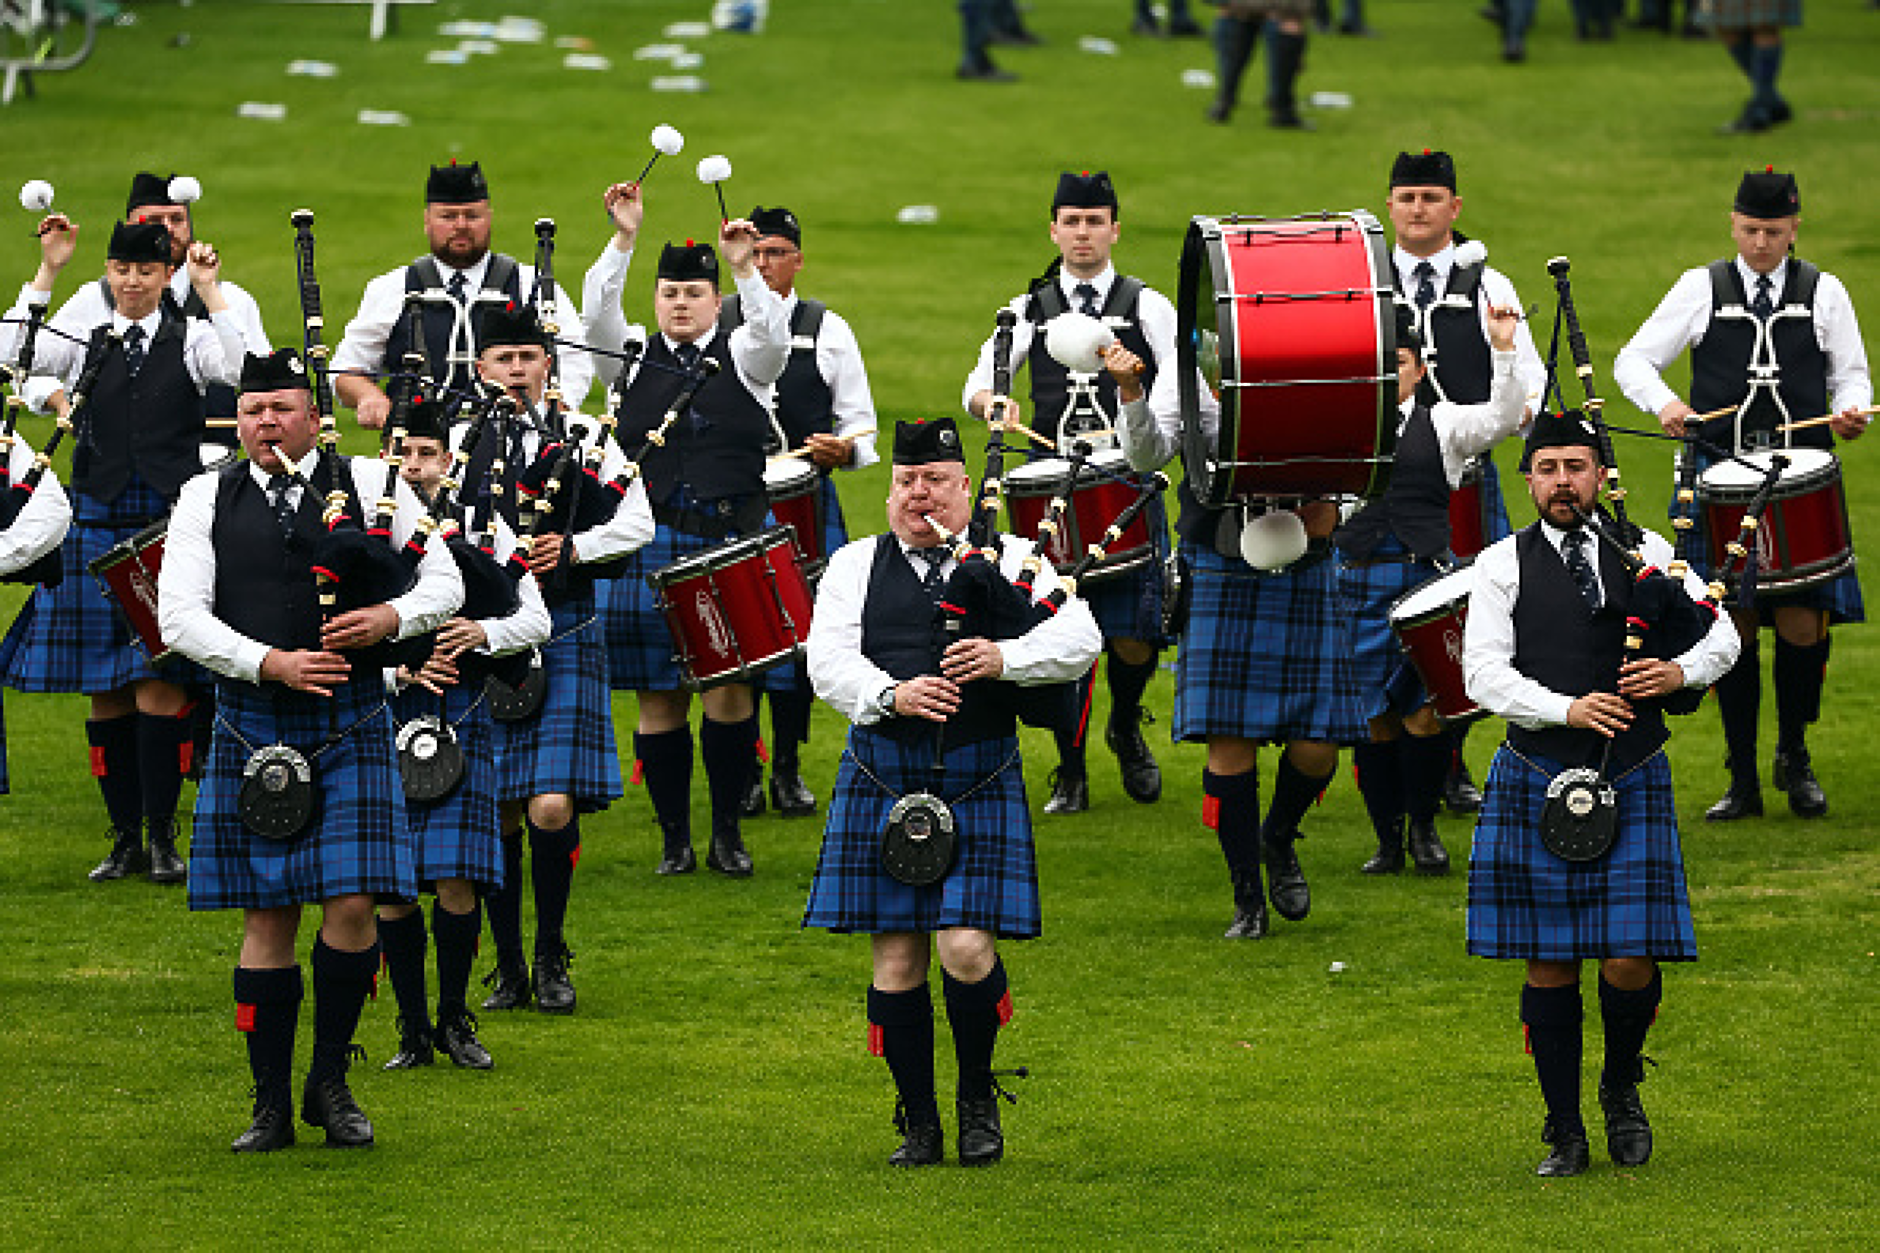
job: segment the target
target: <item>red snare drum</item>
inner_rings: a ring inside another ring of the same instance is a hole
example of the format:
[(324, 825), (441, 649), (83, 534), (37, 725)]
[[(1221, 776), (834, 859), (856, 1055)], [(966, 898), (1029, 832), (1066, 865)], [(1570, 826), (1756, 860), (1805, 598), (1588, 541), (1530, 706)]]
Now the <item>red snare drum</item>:
[(158, 619), (158, 581), (169, 523), (164, 518), (113, 547), (89, 565), (89, 570), (99, 581), (108, 599), (112, 600), (126, 623), (143, 646), (151, 662), (162, 661), (172, 651), (163, 641)]
[(1756, 532), (1759, 587), (1771, 591), (1796, 589), (1836, 578), (1854, 565), (1850, 528), (1838, 460), (1831, 452), (1811, 447), (1744, 454), (1742, 461), (1724, 461), (1710, 466), (1699, 476), (1696, 493), (1704, 515), (1712, 570), (1720, 569), (1729, 558), (1725, 547), (1737, 539), (1747, 505), (1758, 489), (1775, 455), (1787, 458)]
[(691, 688), (708, 688), (722, 683), (747, 681), (766, 670), (801, 658), (806, 646), (814, 601), (789, 530), (777, 526), (758, 535), (736, 539), (685, 557), (647, 576), (672, 636), (684, 682)]
[[(1059, 573), (1067, 573), (1139, 494), (1133, 480), (1107, 475), (1126, 475), (1130, 471), (1122, 452), (1113, 449), (1092, 454), (1067, 505), (1065, 521), (1044, 551)], [(1069, 468), (1068, 460), (1044, 459), (1021, 465), (1004, 475), (1013, 534), (1028, 539), (1035, 538), (1053, 497)], [(1153, 560), (1154, 550), (1147, 523), (1140, 514), (1109, 549), (1105, 560), (1088, 571), (1083, 582), (1094, 583), (1133, 572)]]
[[(1286, 219), (1194, 218), (1184, 243), (1178, 290), (1178, 368), (1187, 481), (1202, 504), (1217, 507), (1239, 500), (1348, 494), (1371, 497), (1384, 491), (1397, 433), (1395, 334), (1390, 264), (1380, 225), (1368, 212), (1355, 212)], [(1218, 426), (1202, 411), (1218, 400)]]
[(1436, 712), (1447, 721), (1469, 720), (1485, 713), (1466, 693), (1462, 663), (1464, 632), (1473, 576), (1472, 569), (1465, 567), (1422, 583), (1398, 598), (1389, 611), (1389, 624), (1434, 702)]
[(820, 574), (827, 561), (822, 522), (821, 477), (812, 465), (793, 459), (776, 459), (768, 462), (764, 472), (765, 489), (771, 511), (778, 524), (793, 528), (797, 547), (806, 577), (813, 579)]
[(1467, 461), (1460, 485), (1451, 492), (1449, 505), (1450, 551), (1458, 561), (1472, 560), (1486, 547), (1488, 529), (1482, 460), (1478, 457)]

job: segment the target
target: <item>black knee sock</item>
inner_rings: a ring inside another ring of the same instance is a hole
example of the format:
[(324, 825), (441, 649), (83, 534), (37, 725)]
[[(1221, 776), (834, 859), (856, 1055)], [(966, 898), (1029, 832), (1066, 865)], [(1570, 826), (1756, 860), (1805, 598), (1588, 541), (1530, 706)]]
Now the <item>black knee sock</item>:
[(244, 1034), (250, 1067), (258, 1099), (279, 1108), (291, 1108), (294, 1043), (303, 991), (302, 970), (298, 965), (275, 969), (234, 968), (233, 981), (237, 1028)]
[(421, 909), (395, 919), (381, 917), (377, 923), (385, 967), (391, 983), (404, 1030), (422, 1029), (428, 1033), (430, 1027), (425, 972), (426, 946), (425, 926)]
[(381, 959), (378, 944), (356, 952), (333, 949), (321, 934), (316, 940), (312, 954), (315, 1012), (314, 1051), (308, 1080), (315, 1082), (344, 1075), (348, 1066), (348, 1056), (365, 1001), (374, 989), (374, 980)]
[(771, 712), (772, 738), (771, 752), (773, 773), (794, 774), (799, 772), (799, 747), (808, 740), (810, 719), (814, 703), (814, 696), (807, 688), (793, 688), (785, 691), (774, 691), (767, 694)]
[(1635, 1082), (1639, 1073), (1639, 1056), (1650, 1028), (1655, 1022), (1662, 996), (1662, 972), (1654, 969), (1653, 978), (1645, 987), (1631, 990), (1621, 989), (1600, 978), (1598, 988), (1605, 1043), (1602, 1082), (1621, 1083)]
[(1756, 778), (1756, 748), (1761, 692), (1760, 651), (1756, 634), (1744, 640), (1738, 661), (1714, 685), (1725, 738), (1729, 764), (1733, 777)]
[(86, 727), (90, 748), (91, 772), (97, 780), (113, 828), (122, 835), (140, 837), (143, 806), (139, 754), (139, 733), (140, 715), (134, 713), (116, 718), (87, 720)]
[(1275, 776), (1272, 798), (1262, 830), (1262, 839), (1271, 844), (1289, 843), (1298, 836), (1298, 827), (1304, 816), (1330, 783), (1335, 772), (1316, 778), (1306, 775), (1293, 764), (1289, 753), (1282, 752)]
[(466, 994), (481, 927), (481, 911), (475, 903), (469, 912), (461, 914), (449, 912), (439, 900), (432, 905), (432, 928), (437, 957), (438, 987), (438, 1018), (441, 1022), (460, 1017), (466, 1008)]
[(1777, 635), (1772, 666), (1772, 675), (1778, 714), (1778, 750), (1786, 752), (1805, 748), (1807, 727), (1819, 719), (1821, 697), (1831, 642), (1826, 638), (1811, 646), (1799, 646), (1788, 642)]
[(743, 793), (747, 785), (757, 737), (757, 720), (753, 717), (739, 722), (720, 722), (705, 717), (701, 722), (699, 736), (700, 755), (704, 763), (714, 823), (737, 820)]
[(666, 852), (675, 852), (690, 844), (690, 814), (694, 751), (690, 727), (684, 725), (669, 731), (655, 734), (636, 733), (634, 739), (636, 755), (641, 762), (647, 792), (662, 830)]
[(1560, 1130), (1585, 1134), (1580, 1107), (1583, 1008), (1578, 984), (1559, 987), (1523, 986), (1520, 1011), (1549, 1117)]
[(1369, 816), (1381, 842), (1388, 838), (1401, 844), (1401, 832), (1397, 826), (1406, 812), (1399, 740), (1360, 742), (1352, 751), (1357, 773), (1357, 782)]
[(1095, 672), (1094, 666), (1078, 680), (1075, 706), (1069, 723), (1054, 728), (1054, 737), (1058, 751), (1060, 778), (1082, 778), (1087, 776), (1086, 744)]
[(139, 714), (137, 732), (138, 772), (142, 815), (152, 832), (164, 835), (176, 815), (183, 782), (189, 771), (194, 731), (192, 710), (187, 709), (175, 716)]
[(1464, 722), (1448, 725), (1443, 732), (1451, 750), (1450, 774), (1467, 770), (1464, 754), (1467, 740), (1474, 722)]
[(559, 830), (545, 830), (531, 821), (528, 825), (530, 841), (530, 870), (536, 910), (535, 951), (538, 960), (544, 955), (559, 956), (564, 948), (563, 930), (574, 872), (580, 853), (580, 830), (578, 817)]
[(870, 1025), (870, 1051), (883, 1058), (887, 1063), (906, 1117), (913, 1124), (930, 1125), (939, 1121), (935, 1088), (934, 1019), (929, 984), (900, 992), (885, 992), (871, 986), (867, 994), (867, 1012)]
[(1433, 820), (1439, 807), (1442, 790), (1453, 756), (1449, 736), (1439, 733), (1433, 736), (1422, 737), (1406, 733), (1396, 740), (1402, 781), (1404, 811), (1412, 821), (1425, 822)]
[(1137, 725), (1143, 695), (1157, 668), (1159, 654), (1153, 652), (1148, 660), (1140, 664), (1126, 662), (1112, 648), (1107, 654), (1108, 680), (1111, 697), (1110, 725), (1119, 728), (1128, 728)]
[(992, 1095), (992, 1060), (998, 1031), (1012, 1017), (1012, 1006), (1006, 974), (1001, 960), (995, 956), (994, 965), (987, 977), (976, 983), (963, 983), (943, 971), (944, 997), (953, 1038), (958, 1069), (957, 1096), (964, 1100), (985, 1099)]
[(1260, 820), (1259, 793), (1257, 770), (1235, 775), (1220, 775), (1204, 770), (1203, 791), (1211, 810), (1220, 846), (1230, 872), (1237, 872), (1257, 863)]
[(492, 940), (500, 963), (516, 964), (523, 959), (520, 924), (522, 867), (522, 832), (518, 831), (504, 831), (501, 838), (504, 861), (504, 877), (502, 886), (486, 893), (487, 912)]

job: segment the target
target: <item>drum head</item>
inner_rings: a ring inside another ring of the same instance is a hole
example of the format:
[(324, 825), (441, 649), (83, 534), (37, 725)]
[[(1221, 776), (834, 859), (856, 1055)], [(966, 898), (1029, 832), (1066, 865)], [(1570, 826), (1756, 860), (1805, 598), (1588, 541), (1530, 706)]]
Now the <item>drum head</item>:
[(1829, 471), (1836, 462), (1835, 456), (1826, 450), (1811, 448), (1748, 452), (1737, 459), (1720, 461), (1706, 468), (1698, 479), (1700, 494), (1750, 494), (1762, 483), (1776, 455), (1782, 455), (1789, 462), (1778, 477), (1778, 485), (1808, 479)]
[(1389, 620), (1394, 623), (1407, 623), (1447, 609), (1468, 599), (1473, 583), (1473, 567), (1464, 567), (1431, 579), (1411, 589), (1393, 603), (1389, 613)]
[(766, 494), (772, 498), (793, 496), (812, 489), (815, 484), (817, 477), (814, 467), (805, 461), (792, 458), (773, 458), (768, 461), (764, 469), (763, 477)]
[(1049, 495), (1065, 477), (1070, 467), (1070, 462), (1064, 459), (1052, 457), (1030, 461), (1006, 471), (1004, 478), (1009, 489), (1020, 495)]
[(436, 802), (449, 795), (461, 781), (465, 768), (463, 753), (452, 728), (438, 717), (428, 715), (414, 719), (400, 727), (395, 740), (404, 792), (408, 800), (424, 803)]

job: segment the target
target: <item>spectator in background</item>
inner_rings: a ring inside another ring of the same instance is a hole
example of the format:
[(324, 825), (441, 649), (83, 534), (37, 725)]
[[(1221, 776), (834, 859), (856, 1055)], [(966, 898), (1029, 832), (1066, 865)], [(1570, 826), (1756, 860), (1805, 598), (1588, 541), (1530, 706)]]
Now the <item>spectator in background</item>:
[(1206, 113), (1208, 120), (1223, 123), (1229, 119), (1237, 103), (1240, 81), (1253, 55), (1256, 41), (1264, 31), (1268, 54), (1266, 103), (1272, 128), (1308, 130), (1313, 128), (1298, 114), (1294, 83), (1301, 69), (1306, 45), (1305, 23), (1310, 14), (1312, 0), (1213, 0), (1220, 12), (1215, 21), (1213, 35), (1217, 61), (1217, 97)]
[(1701, 20), (1714, 30), (1752, 86), (1752, 95), (1737, 118), (1718, 128), (1722, 134), (1758, 133), (1792, 118), (1792, 109), (1777, 87), (1784, 51), (1782, 27), (1802, 24), (1801, 0), (1709, 0)]
[[(1167, 21), (1166, 36), (1173, 38), (1194, 38), (1202, 35), (1202, 29), (1192, 16), (1187, 0), (1166, 0)], [(1165, 32), (1159, 23), (1150, 0), (1134, 0), (1135, 15), (1131, 28), (1133, 34), (1144, 36), (1162, 36)]]

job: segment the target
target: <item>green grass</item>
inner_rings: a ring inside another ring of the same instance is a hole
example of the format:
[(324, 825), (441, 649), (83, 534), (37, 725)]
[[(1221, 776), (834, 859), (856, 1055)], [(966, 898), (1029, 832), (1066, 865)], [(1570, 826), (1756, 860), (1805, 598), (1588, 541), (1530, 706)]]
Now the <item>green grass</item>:
[[(1000, 1057), (1032, 1066), (1000, 1169), (891, 1175), (886, 1074), (862, 1052), (865, 945), (796, 927), (819, 840), (815, 823), (752, 823), (753, 882), (655, 880), (656, 834), (641, 790), (589, 825), (570, 929), (582, 1009), (573, 1020), (490, 1016), (491, 1074), (356, 1072), (382, 1147), (350, 1156), (307, 1146), (257, 1162), (229, 1157), (247, 1085), (227, 993), (239, 925), (138, 883), (94, 890), (80, 878), (101, 850), (102, 809), (83, 768), (82, 701), (9, 700), (13, 794), (0, 804), (0, 1245), (724, 1245), (881, 1248), (907, 1246), (1858, 1247), (1874, 1226), (1876, 788), (1864, 766), (1880, 669), (1869, 632), (1840, 632), (1816, 754), (1834, 816), (1711, 829), (1695, 819), (1723, 783), (1714, 713), (1683, 721), (1672, 746), (1703, 961), (1671, 972), (1646, 1100), (1660, 1135), (1657, 1161), (1550, 1186), (1533, 1178), (1539, 1107), (1515, 1018), (1518, 971), (1462, 956), (1463, 882), (1363, 879), (1368, 830), (1348, 779), (1308, 819), (1315, 916), (1258, 944), (1225, 945), (1226, 879), (1198, 813), (1199, 747), (1163, 748), (1169, 795), (1154, 809), (1131, 806), (1098, 748), (1093, 813), (1038, 822), (1046, 937), (1008, 950), (1019, 1010)], [(200, 2), (128, 5), (139, 24), (107, 32), (92, 63), (0, 112), (0, 175), (50, 178), (87, 232), (86, 275), (135, 168), (193, 171), (208, 189), (198, 225), (258, 299), (279, 342), (298, 339), (288, 210), (314, 208), (333, 339), (366, 278), (414, 254), (424, 163), (480, 157), (495, 186), (499, 245), (524, 251), (535, 216), (561, 223), (560, 273), (571, 282), (605, 239), (598, 190), (639, 170), (652, 124), (672, 121), (689, 141), (649, 182), (649, 240), (707, 234), (717, 207), (690, 167), (711, 151), (732, 157), (731, 207), (786, 202), (807, 224), (805, 284), (857, 327), (883, 420), (948, 412), (994, 309), (1050, 258), (1043, 223), (1057, 170), (1107, 166), (1125, 199), (1120, 264), (1169, 292), (1189, 215), (1380, 207), (1389, 160), (1399, 148), (1446, 147), (1460, 160), (1468, 229), (1535, 303), (1548, 298), (1544, 260), (1566, 253), (1605, 393), (1611, 356), (1680, 270), (1724, 252), (1727, 201), (1743, 168), (1771, 161), (1802, 179), (1804, 254), (1845, 279), (1873, 329), (1880, 286), (1877, 19), (1857, 5), (1812, 5), (1785, 73), (1798, 122), (1762, 140), (1713, 137), (1744, 91), (1719, 49), (1630, 32), (1606, 48), (1573, 45), (1562, 6), (1546, 6), (1528, 66), (1503, 68), (1471, 4), (1373, 0), (1377, 42), (1315, 38), (1302, 87), (1354, 95), (1311, 136), (1269, 133), (1253, 109), (1226, 129), (1205, 126), (1180, 70), (1210, 63), (1204, 44), (1131, 41), (1122, 0), (1035, 0), (1031, 21), (1051, 45), (1003, 55), (1024, 81), (1005, 89), (954, 84), (951, 5), (778, 0), (766, 35), (703, 40), (709, 94), (657, 97), (631, 51), (706, 3), (466, 2), (410, 11), (397, 38), (369, 46), (361, 9)], [(522, 9), (615, 59), (611, 76), (564, 71), (549, 47), (512, 46), (470, 68), (424, 65), (437, 19), (496, 16)], [(1623, 447), (1639, 517), (1659, 517), (1668, 492), (1662, 451)], [(1856, 533), (1880, 535), (1880, 500), (1864, 443), (1845, 458)], [(29, 217), (8, 207), (0, 291), (31, 273)], [(879, 469), (843, 480), (852, 520), (872, 527), (886, 480)], [(819, 708), (809, 776), (826, 793), (842, 723)], [(360, 1038), (382, 1062), (394, 1038), (390, 997), (368, 1008)], [(284, 101), (288, 124), (237, 121), (236, 103)], [(338, 79), (284, 78), (293, 57), (337, 62)], [(358, 127), (359, 108), (403, 110), (409, 129)], [(936, 204), (937, 226), (896, 226), (907, 203)], [(1083, 33), (1117, 39), (1115, 59), (1077, 52)], [(1470, 746), (1479, 773), (1495, 738), (1484, 728)], [(1452, 851), (1466, 849), (1467, 825), (1444, 820)], [(1034, 793), (1050, 753), (1033, 740)]]

